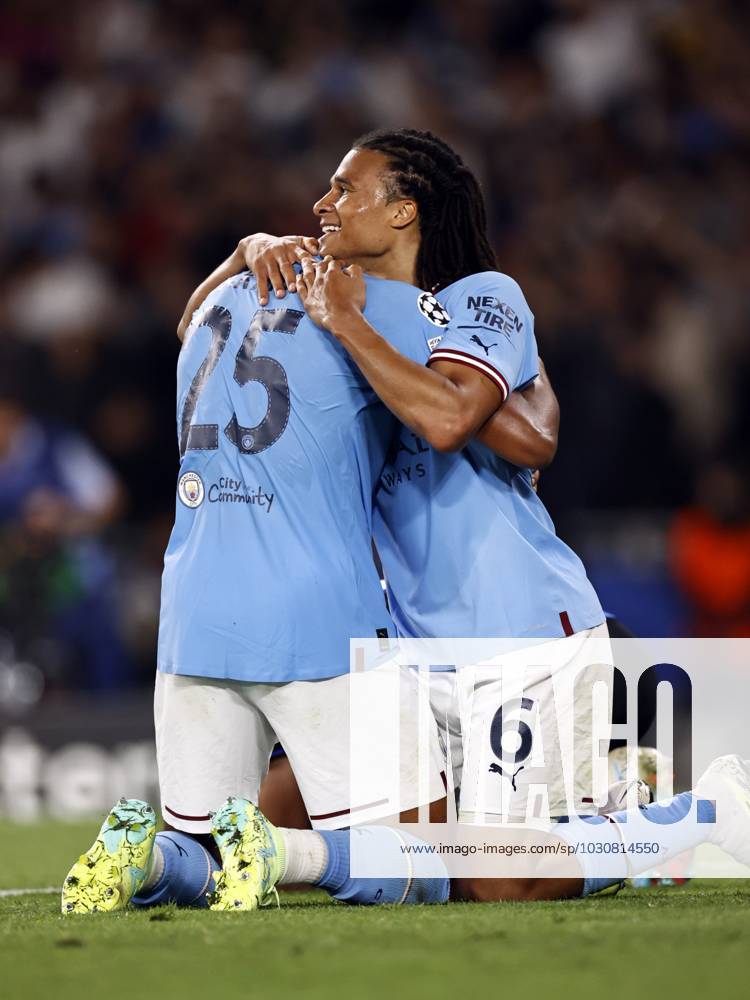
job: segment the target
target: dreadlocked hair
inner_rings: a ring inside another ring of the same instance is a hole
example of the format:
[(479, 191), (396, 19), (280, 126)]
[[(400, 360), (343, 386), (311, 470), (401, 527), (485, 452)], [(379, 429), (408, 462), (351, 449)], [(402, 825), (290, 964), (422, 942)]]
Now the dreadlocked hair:
[(390, 200), (412, 198), (418, 206), (421, 238), (416, 265), (416, 278), (419, 286), (434, 292), (467, 275), (498, 268), (486, 231), (487, 223), (483, 197), (477, 180), (458, 154), (431, 132), (413, 129), (381, 130), (364, 134), (353, 144), (353, 148), (378, 151), (387, 157), (388, 169), (386, 184)]

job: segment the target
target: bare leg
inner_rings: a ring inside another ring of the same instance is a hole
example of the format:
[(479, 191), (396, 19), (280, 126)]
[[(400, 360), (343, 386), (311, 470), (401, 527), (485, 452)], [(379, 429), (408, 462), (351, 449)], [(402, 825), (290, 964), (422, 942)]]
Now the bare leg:
[(580, 897), (583, 889), (583, 879), (579, 878), (498, 879), (470, 878), (451, 880), (451, 900), (483, 902), (550, 900), (573, 898)]
[(268, 773), (261, 786), (258, 804), (262, 812), (275, 826), (293, 829), (311, 829), (310, 821), (288, 758), (281, 756), (271, 760)]

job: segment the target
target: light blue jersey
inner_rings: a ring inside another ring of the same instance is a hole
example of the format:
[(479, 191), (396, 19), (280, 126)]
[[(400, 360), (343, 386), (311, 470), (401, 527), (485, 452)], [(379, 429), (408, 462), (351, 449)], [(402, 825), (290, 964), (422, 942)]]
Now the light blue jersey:
[[(555, 638), (600, 624), (605, 616), (580, 560), (557, 536), (548, 513), (531, 486), (530, 470), (516, 468), (474, 440), (459, 453), (438, 453), (405, 427), (402, 431), (381, 478), (374, 520), (375, 541), (384, 567), (391, 610), (400, 634), (411, 637), (462, 637)], [(438, 294), (445, 312), (431, 320), (442, 328), (431, 337), (432, 354), (423, 356), (427, 364), (441, 359), (478, 369), (498, 387), (503, 398), (539, 375), (532, 314), (517, 283), (507, 276), (493, 271), (462, 278)]]
[[(349, 638), (395, 635), (371, 555), (372, 498), (398, 423), (376, 396), (340, 344), (306, 317), (299, 297), (291, 294), (260, 309), (254, 279), (243, 273), (212, 292), (191, 324), (178, 361), (178, 433), (181, 455), (174, 526), (165, 556), (159, 635), (158, 668), (169, 673), (264, 682), (331, 677), (349, 671)], [(399, 351), (422, 362), (435, 327), (418, 308), (419, 290), (405, 284), (368, 278), (366, 316)]]

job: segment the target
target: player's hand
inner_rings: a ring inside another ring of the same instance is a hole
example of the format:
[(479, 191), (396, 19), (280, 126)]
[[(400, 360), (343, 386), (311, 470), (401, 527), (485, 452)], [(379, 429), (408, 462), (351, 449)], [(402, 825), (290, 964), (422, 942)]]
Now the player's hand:
[(366, 298), (366, 288), (361, 267), (327, 257), (321, 263), (315, 263), (309, 255), (298, 253), (298, 258), (302, 266), (302, 273), (297, 280), (297, 291), (308, 315), (317, 325), (335, 334), (338, 326), (364, 310)]
[(538, 493), (538, 486), (541, 474), (541, 469), (533, 469), (531, 475), (531, 485), (534, 491)]
[(244, 261), (244, 265), (255, 275), (260, 305), (267, 305), (269, 285), (273, 289), (277, 297), (284, 298), (287, 289), (291, 292), (296, 291), (296, 274), (293, 266), (297, 261), (296, 250), (301, 249), (310, 254), (318, 254), (318, 240), (312, 237), (296, 236), (275, 237), (269, 234), (259, 233), (244, 238), (239, 242), (238, 251)]

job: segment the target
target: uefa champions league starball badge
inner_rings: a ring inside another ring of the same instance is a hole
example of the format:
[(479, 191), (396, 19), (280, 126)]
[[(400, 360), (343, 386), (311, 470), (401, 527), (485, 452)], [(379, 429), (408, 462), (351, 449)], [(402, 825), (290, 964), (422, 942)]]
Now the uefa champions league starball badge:
[(439, 327), (444, 327), (448, 325), (450, 321), (450, 317), (445, 309), (431, 293), (423, 292), (419, 297), (417, 301), (418, 309), (430, 322)]
[(180, 478), (178, 484), (178, 495), (183, 504), (190, 508), (196, 508), (201, 504), (204, 498), (204, 486), (201, 478), (196, 472), (186, 472)]

